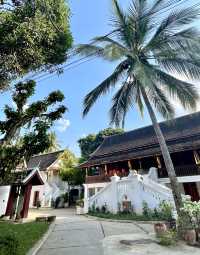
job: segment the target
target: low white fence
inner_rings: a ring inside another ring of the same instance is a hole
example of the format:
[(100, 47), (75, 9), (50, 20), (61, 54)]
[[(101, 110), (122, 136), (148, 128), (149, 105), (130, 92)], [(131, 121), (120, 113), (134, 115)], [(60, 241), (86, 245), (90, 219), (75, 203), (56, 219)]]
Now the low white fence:
[(99, 207), (101, 209), (104, 205), (111, 213), (117, 213), (122, 206), (122, 202), (126, 201), (130, 202), (133, 209), (136, 213), (141, 214), (143, 209), (143, 202), (146, 202), (151, 209), (157, 208), (162, 201), (167, 201), (174, 205), (174, 202), (171, 189), (156, 182), (156, 180), (152, 180), (149, 176), (142, 176), (133, 171), (131, 171), (128, 177), (120, 179), (118, 176), (111, 177), (111, 181), (108, 185), (93, 196), (85, 200), (86, 205), (85, 210), (87, 212), (89, 208), (95, 207), (95, 208)]

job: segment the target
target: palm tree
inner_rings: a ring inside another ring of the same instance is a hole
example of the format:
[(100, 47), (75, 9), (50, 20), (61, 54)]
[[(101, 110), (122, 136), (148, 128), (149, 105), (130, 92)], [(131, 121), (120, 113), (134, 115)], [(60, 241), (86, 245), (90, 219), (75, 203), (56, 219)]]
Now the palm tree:
[[(83, 116), (87, 114), (98, 98), (107, 93), (112, 89), (115, 89), (110, 112), (111, 124), (118, 126), (123, 122), (128, 111), (132, 107), (136, 105), (142, 114), (144, 107), (148, 110), (161, 150), (170, 180), (177, 212), (179, 215), (182, 204), (182, 199), (177, 179), (174, 168), (166, 142), (157, 120), (155, 110), (161, 114), (166, 119), (171, 119), (174, 115), (174, 109), (171, 99), (180, 102), (185, 109), (195, 109), (196, 103), (199, 98), (197, 90), (194, 85), (188, 81), (200, 79), (200, 33), (192, 24), (197, 18), (200, 12), (197, 6), (181, 7), (179, 1), (157, 0), (152, 1), (142, 0), (132, 0), (130, 6), (127, 11), (122, 9), (117, 0), (113, 0), (114, 17), (112, 19), (113, 30), (107, 35), (94, 38), (90, 44), (82, 44), (77, 46), (77, 53), (84, 56), (91, 57), (97, 56), (109, 61), (118, 61), (117, 65), (113, 73), (87, 95), (84, 100), (84, 107)], [(169, 6), (169, 2), (173, 2), (174, 5)]]

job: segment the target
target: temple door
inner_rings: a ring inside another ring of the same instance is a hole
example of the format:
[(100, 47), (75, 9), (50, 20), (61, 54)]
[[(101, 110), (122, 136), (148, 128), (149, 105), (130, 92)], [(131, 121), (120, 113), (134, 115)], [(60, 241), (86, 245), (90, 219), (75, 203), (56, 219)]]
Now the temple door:
[(39, 191), (35, 191), (34, 193), (33, 206), (36, 207), (39, 200)]
[(191, 200), (194, 201), (199, 201), (200, 199), (200, 195), (198, 191), (196, 183), (192, 182), (193, 183), (183, 183), (184, 188), (185, 192), (186, 195), (190, 195), (191, 196)]

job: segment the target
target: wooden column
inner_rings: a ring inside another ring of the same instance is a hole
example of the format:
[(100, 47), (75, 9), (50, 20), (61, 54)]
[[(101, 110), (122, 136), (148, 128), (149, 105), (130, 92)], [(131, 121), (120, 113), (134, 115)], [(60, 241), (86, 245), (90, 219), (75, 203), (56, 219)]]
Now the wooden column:
[(193, 154), (195, 162), (197, 165), (200, 164), (200, 158), (198, 152), (195, 150), (194, 149)]
[(108, 174), (108, 170), (107, 165), (106, 163), (104, 167), (105, 171), (104, 174), (105, 172), (105, 176), (109, 175)]
[(132, 165), (130, 160), (128, 160), (128, 164), (129, 170), (132, 170)]
[(139, 166), (142, 171), (142, 163), (140, 158), (139, 160)]
[(159, 156), (156, 156), (157, 165), (159, 169), (163, 167), (162, 166), (161, 161)]
[(12, 217), (13, 207), (15, 199), (16, 188), (15, 186), (11, 186), (10, 190), (9, 197), (6, 210), (5, 216)]
[(21, 218), (27, 218), (28, 215), (29, 205), (30, 200), (32, 185), (30, 184), (26, 186), (25, 189), (24, 196), (24, 200), (23, 207), (21, 213)]

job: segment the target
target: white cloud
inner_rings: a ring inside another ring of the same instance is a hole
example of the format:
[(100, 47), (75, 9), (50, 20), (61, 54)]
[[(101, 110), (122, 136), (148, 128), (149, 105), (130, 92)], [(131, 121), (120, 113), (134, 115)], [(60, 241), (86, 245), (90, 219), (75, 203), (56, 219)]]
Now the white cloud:
[(70, 125), (70, 121), (68, 119), (62, 118), (63, 119), (59, 119), (56, 124), (56, 129), (60, 132), (65, 132)]

